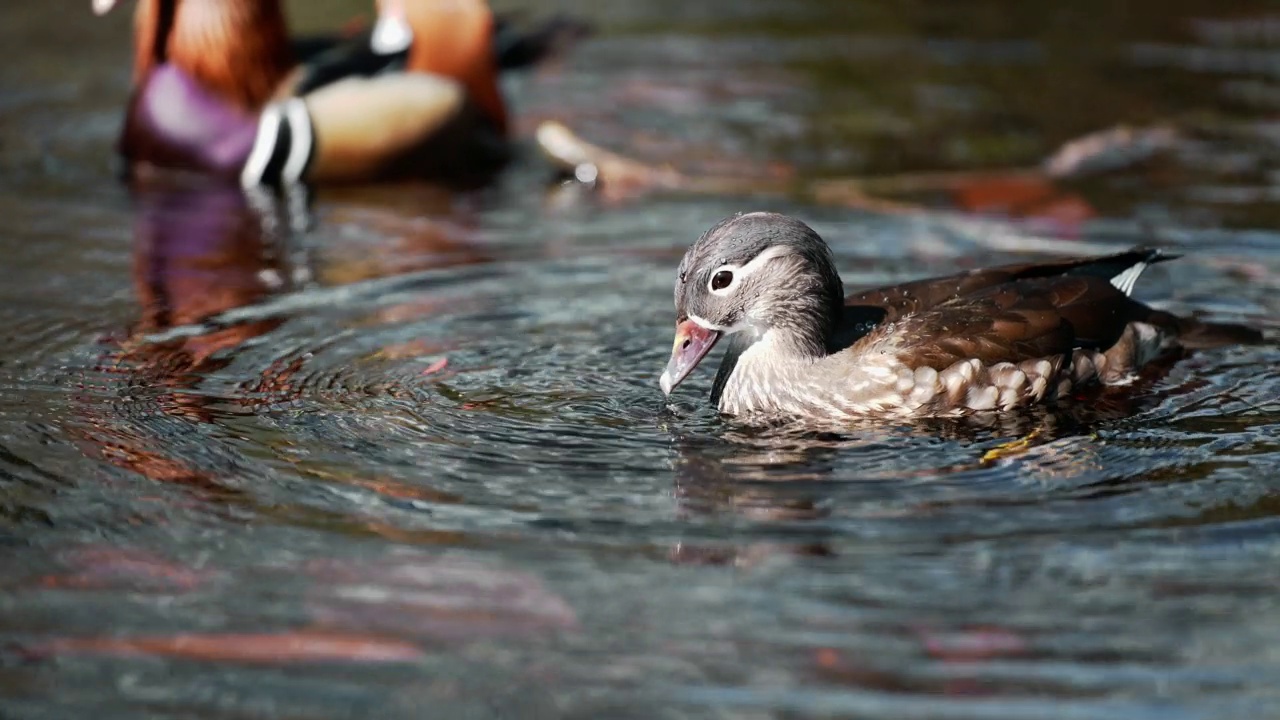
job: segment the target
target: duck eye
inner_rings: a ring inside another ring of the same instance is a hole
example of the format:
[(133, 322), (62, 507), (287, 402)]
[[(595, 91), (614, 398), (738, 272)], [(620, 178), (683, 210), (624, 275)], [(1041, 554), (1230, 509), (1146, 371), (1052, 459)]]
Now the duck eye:
[(711, 283), (712, 290), (719, 290), (723, 289), (732, 283), (733, 279), (733, 274), (729, 271), (722, 270), (716, 273), (713, 277)]

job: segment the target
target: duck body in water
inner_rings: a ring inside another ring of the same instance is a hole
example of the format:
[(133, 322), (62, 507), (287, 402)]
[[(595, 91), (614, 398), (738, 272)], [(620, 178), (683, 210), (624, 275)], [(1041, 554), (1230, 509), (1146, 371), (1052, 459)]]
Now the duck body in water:
[(675, 290), (677, 325), (672, 356), (659, 384), (668, 395), (724, 336), (729, 346), (713, 386), (712, 399), (724, 414), (828, 418), (876, 416), (936, 417), (1009, 410), (1058, 398), (1083, 384), (1128, 384), (1145, 364), (1170, 351), (1261, 341), (1260, 332), (1240, 325), (1207, 323), (1158, 311), (1130, 298), (1135, 283), (1147, 266), (1176, 258), (1157, 249), (1137, 248), (1113, 255), (1001, 266), (863, 291), (846, 297), (829, 247), (810, 227), (793, 218), (769, 212), (731, 216), (712, 227), (687, 251), (680, 265)]

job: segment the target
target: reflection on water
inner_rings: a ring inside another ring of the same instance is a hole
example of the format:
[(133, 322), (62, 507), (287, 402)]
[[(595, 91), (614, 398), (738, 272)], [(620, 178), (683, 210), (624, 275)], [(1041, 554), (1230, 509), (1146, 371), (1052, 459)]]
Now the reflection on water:
[[(120, 339), (110, 339), (76, 396), (76, 418), (85, 452), (154, 480), (183, 483), (214, 491), (220, 490), (219, 475), (235, 473), (239, 464), (231, 453), (225, 454), (222, 468), (215, 469), (183, 459), (172, 447), (174, 436), (189, 427), (215, 423), (218, 413), (213, 398), (200, 388), (203, 376), (227, 369), (240, 346), (278, 327), (283, 320), (219, 321), (218, 315), (292, 289), (287, 229), (278, 216), (256, 210), (238, 186), (194, 180), (184, 184), (134, 188), (133, 288), (140, 305), (138, 321)], [(172, 339), (152, 340), (152, 336), (177, 327), (190, 328)], [(120, 424), (121, 416), (137, 420)]]
[[(804, 216), (832, 243), (843, 277), (866, 286), (1007, 259), (1012, 251), (1091, 252), (1160, 239), (1188, 256), (1150, 270), (1137, 292), (1160, 307), (1277, 328), (1280, 244), (1271, 228), (1268, 75), (1272, 37), (1250, 1), (1218, 6), (1083, 2), (1053, 11), (1007, 3), (684, 2), (580, 4), (554, 3), (601, 20), (602, 36), (511, 89), (524, 126), (555, 116), (597, 142), (689, 172), (796, 182), (787, 199), (672, 192), (605, 203), (576, 187), (547, 192), (547, 171), (530, 157), (491, 190), (462, 196), (422, 187), (344, 189), (315, 196), (313, 229), (294, 232), (288, 209), (199, 181), (119, 188), (105, 160), (128, 80), (125, 19), (51, 30), (47, 14), (7, 7), (0, 35), (33, 59), (0, 71), (16, 92), (0, 102), (5, 272), (0, 308), (0, 715), (18, 717), (404, 718), (543, 717), (1223, 718), (1275, 716), (1279, 507), (1272, 470), (1280, 461), (1280, 351), (1274, 343), (1169, 358), (1127, 388), (1088, 391), (1054, 406), (1003, 417), (852, 426), (747, 428), (717, 418), (708, 406), (709, 372), (665, 405), (655, 383), (669, 345), (671, 273), (690, 240), (726, 213), (763, 206)], [(1108, 170), (1039, 180), (926, 174), (1032, 166), (1073, 136), (1122, 123), (1172, 129), (1149, 159), (1133, 144), (1087, 157)], [(850, 176), (890, 178), (869, 188), (908, 202), (1049, 220), (1060, 236), (960, 215), (870, 214), (839, 209)], [(317, 28), (351, 8), (330, 3), (297, 13)], [(50, 35), (83, 45), (84, 61), (68, 66)]]

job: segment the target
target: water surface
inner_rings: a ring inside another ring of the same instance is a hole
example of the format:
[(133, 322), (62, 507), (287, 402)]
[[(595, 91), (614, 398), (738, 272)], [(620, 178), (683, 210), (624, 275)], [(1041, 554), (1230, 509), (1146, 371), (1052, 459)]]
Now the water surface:
[[(1280, 550), (1280, 349), (1273, 343), (1170, 359), (1129, 387), (995, 421), (865, 424), (841, 434), (741, 428), (708, 408), (709, 367), (665, 403), (655, 383), (671, 346), (670, 289), (679, 255), (702, 230), (731, 211), (765, 208), (799, 214), (831, 242), (848, 286), (888, 282), (1039, 253), (1097, 252), (1157, 240), (1189, 255), (1148, 271), (1137, 295), (1164, 308), (1276, 327), (1280, 248), (1274, 225), (1276, 17), (1259, 14), (1264, 3), (1077, 3), (777, 1), (542, 3), (594, 18), (600, 33), (561, 62), (510, 82), (522, 134), (555, 117), (596, 142), (691, 173), (762, 179), (770, 194), (671, 192), (616, 198), (556, 185), (533, 153), (490, 191), (461, 197), (418, 186), (319, 192), (313, 231), (290, 234), (285, 217), (266, 224), (240, 194), (198, 183), (129, 191), (114, 181), (111, 151), (128, 82), (126, 14), (95, 21), (80, 0), (10, 6), (0, 32), (16, 61), (0, 68), (0, 250), (0, 716), (19, 718), (673, 717), (1058, 718), (1246, 718), (1279, 714)], [(1073, 137), (1121, 124), (1171, 127), (1178, 139), (1152, 158), (1102, 157), (1117, 166), (1075, 176), (1026, 201), (919, 180), (927, 173), (1031, 168)], [(885, 178), (886, 195), (936, 212), (866, 212), (829, 190), (852, 176)], [(359, 3), (291, 4), (299, 27), (324, 28), (364, 9)]]

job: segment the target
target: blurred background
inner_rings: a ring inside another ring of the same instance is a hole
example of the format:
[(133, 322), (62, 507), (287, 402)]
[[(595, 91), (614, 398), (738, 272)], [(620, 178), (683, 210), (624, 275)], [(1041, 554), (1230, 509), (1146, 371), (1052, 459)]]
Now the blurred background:
[[(561, 11), (591, 20), (600, 34), (530, 81), (513, 83), (520, 127), (529, 132), (543, 118), (560, 118), (593, 141), (651, 162), (675, 162), (687, 172), (786, 172), (816, 178), (1036, 167), (1073, 139), (1123, 126), (1140, 135), (1103, 156), (1070, 187), (1102, 215), (1245, 227), (1266, 225), (1274, 138), (1276, 25), (1265, 3), (1070, 3), (1041, 9), (993, 0), (958, 3), (724, 2), (630, 4), (556, 1), (529, 7), (497, 1), (494, 8), (538, 17)], [(6, 65), (5, 167), (27, 172), (112, 141), (127, 80), (129, 7), (98, 20), (70, 0), (62, 12), (14, 7), (3, 31), (31, 60)], [(371, 8), (349, 0), (285, 3), (297, 32), (319, 32), (372, 16)], [(915, 177), (885, 189), (905, 192), (931, 184)], [(1097, 177), (1097, 167), (1116, 168), (1145, 170)], [(46, 149), (65, 132), (68, 136), (51, 158)]]
[[(538, 19), (560, 11), (591, 22), (595, 32), (540, 67), (504, 79), (520, 156), (490, 187), (462, 194), (415, 183), (317, 190), (305, 232), (262, 224), (236, 191), (135, 193), (118, 181), (114, 149), (130, 85), (130, 6), (96, 19), (87, 0), (4, 3), (0, 24), (0, 349), (0, 718), (201, 718), (490, 717), (1241, 718), (1278, 716), (1280, 501), (1273, 472), (1280, 462), (1280, 350), (1272, 342), (1169, 362), (1125, 391), (991, 422), (870, 425), (841, 434), (755, 433), (722, 421), (708, 408), (709, 367), (665, 404), (656, 384), (670, 346), (673, 271), (686, 247), (710, 224), (736, 210), (771, 209), (801, 216), (832, 244), (848, 289), (1018, 258), (1103, 252), (1153, 242), (1188, 255), (1145, 274), (1136, 295), (1157, 306), (1276, 329), (1280, 279), (1276, 168), (1280, 142), (1280, 13), (1265, 1), (759, 0), (501, 0), (493, 8)], [(604, 162), (598, 184), (573, 183), (534, 138), (548, 120), (626, 159), (621, 178)], [(321, 32), (373, 17), (371, 1), (292, 0), (286, 4), (295, 32)]]

